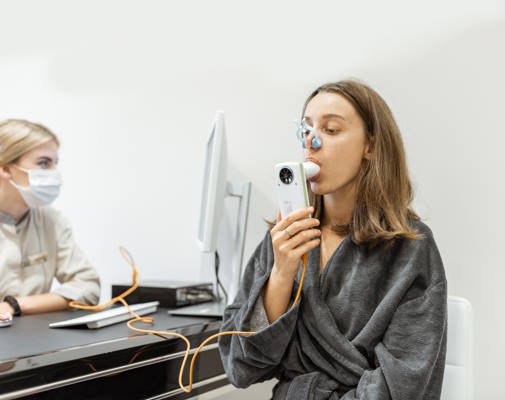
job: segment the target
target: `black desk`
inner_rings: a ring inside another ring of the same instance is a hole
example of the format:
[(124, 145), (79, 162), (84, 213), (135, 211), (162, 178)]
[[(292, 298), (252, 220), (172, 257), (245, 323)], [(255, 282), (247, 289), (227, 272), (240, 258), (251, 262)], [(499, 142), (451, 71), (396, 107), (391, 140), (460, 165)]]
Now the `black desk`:
[[(157, 336), (137, 334), (128, 329), (125, 322), (96, 330), (84, 328), (66, 328), (50, 329), (48, 323), (85, 315), (85, 311), (67, 311), (15, 318), (12, 327), (0, 328), (0, 400), (23, 398), (32, 399), (184, 399), (228, 384), (218, 352), (217, 343), (210, 344), (203, 349), (195, 363), (193, 391), (188, 395), (179, 388), (178, 380), (179, 371), (186, 345), (182, 340), (173, 338), (165, 339)], [(188, 337), (194, 350), (205, 338), (219, 330), (220, 320), (208, 318), (190, 318), (169, 316), (166, 309), (159, 309), (155, 316), (154, 325), (138, 323), (138, 327), (150, 327), (157, 330), (175, 331)], [(188, 363), (183, 384), (188, 385)]]

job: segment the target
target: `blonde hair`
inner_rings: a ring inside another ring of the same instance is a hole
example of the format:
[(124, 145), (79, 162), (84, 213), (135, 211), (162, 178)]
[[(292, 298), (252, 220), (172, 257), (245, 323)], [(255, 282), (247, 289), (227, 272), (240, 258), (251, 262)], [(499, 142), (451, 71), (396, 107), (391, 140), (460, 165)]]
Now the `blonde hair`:
[(55, 141), (58, 146), (60, 143), (56, 135), (46, 127), (40, 124), (18, 119), (9, 119), (0, 122), (0, 167), (16, 162), (21, 157), (36, 147), (47, 142)]

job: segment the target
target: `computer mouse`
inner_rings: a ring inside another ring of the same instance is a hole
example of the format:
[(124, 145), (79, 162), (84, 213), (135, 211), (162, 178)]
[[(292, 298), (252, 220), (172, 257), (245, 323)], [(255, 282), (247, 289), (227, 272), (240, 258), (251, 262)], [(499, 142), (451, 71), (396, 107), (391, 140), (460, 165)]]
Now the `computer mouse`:
[(0, 319), (0, 327), (8, 327), (8, 326), (12, 325), (13, 317), (8, 313), (2, 313), (2, 317), (7, 317), (7, 319)]

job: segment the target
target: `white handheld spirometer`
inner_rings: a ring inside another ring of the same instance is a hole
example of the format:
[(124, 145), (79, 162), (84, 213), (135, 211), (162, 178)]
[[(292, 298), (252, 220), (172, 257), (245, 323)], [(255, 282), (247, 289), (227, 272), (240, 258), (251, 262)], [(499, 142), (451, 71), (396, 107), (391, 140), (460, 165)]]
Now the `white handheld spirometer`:
[(278, 201), (282, 218), (284, 218), (290, 213), (299, 209), (309, 207), (309, 201), (306, 181), (317, 174), (320, 168), (317, 164), (310, 162), (283, 162), (275, 165), (275, 180), (278, 196)]

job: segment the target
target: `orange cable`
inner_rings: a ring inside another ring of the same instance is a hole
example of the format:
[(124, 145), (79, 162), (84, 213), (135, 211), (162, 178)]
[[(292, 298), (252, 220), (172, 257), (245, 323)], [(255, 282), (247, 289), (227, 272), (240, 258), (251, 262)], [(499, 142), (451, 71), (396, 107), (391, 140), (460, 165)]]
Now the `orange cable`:
[[(191, 351), (191, 345), (189, 340), (183, 335), (175, 332), (163, 331), (159, 331), (139, 328), (132, 326), (136, 322), (153, 323), (154, 317), (141, 317), (130, 307), (124, 298), (133, 292), (139, 285), (138, 273), (132, 257), (128, 251), (120, 246), (120, 252), (133, 269), (132, 280), (132, 286), (123, 293), (100, 305), (92, 306), (80, 301), (70, 301), (68, 307), (86, 310), (101, 311), (110, 306), (118, 302), (123, 304), (134, 318), (126, 322), (128, 328), (138, 333), (158, 335), (164, 337), (170, 336), (179, 338), (186, 343), (186, 351), (180, 369), (178, 382), (181, 389), (186, 393), (190, 393), (192, 390), (194, 364), (199, 353), (206, 344), (217, 337), (228, 335), (241, 334), (247, 335), (257, 333), (252, 331), (229, 331), (216, 333), (203, 341), (196, 350), (191, 360), (189, 374), (189, 383), (186, 388), (183, 383), (183, 375), (188, 358)], [(302, 273), (298, 290), (294, 301), (291, 307), (292, 309), (297, 303), (300, 296), (306, 268), (307, 259), (307, 255), (303, 254), (303, 260)]]

